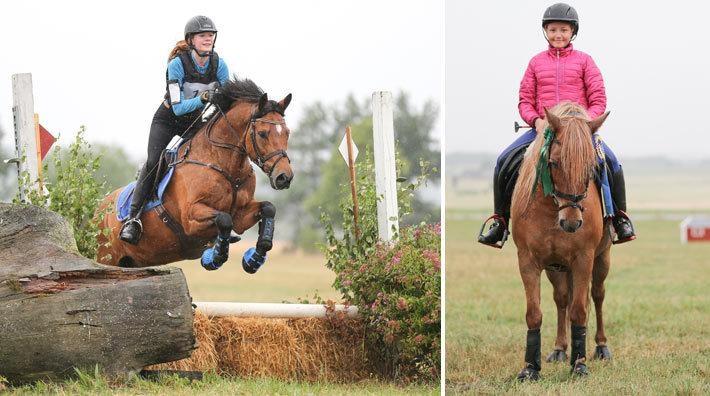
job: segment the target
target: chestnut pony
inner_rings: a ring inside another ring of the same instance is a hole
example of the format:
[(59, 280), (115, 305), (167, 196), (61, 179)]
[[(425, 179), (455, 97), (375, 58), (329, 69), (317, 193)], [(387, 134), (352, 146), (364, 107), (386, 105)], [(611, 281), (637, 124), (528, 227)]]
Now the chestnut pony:
[(97, 238), (99, 245), (97, 256), (99, 263), (129, 267), (140, 267), (164, 264), (180, 260), (202, 258), (202, 266), (209, 270), (217, 269), (228, 259), (229, 244), (239, 240), (238, 235), (260, 222), (257, 244), (244, 254), (243, 265), (247, 272), (253, 273), (264, 263), (267, 251), (271, 250), (274, 230), (275, 207), (269, 202), (254, 200), (255, 178), (252, 162), (268, 175), (271, 187), (278, 190), (288, 188), (293, 177), (293, 172), (286, 152), (290, 132), (284, 121), (284, 112), (291, 101), (291, 93), (279, 102), (269, 100), (266, 93), (250, 80), (234, 79), (227, 82), (220, 90), (233, 101), (227, 108), (216, 108), (212, 118), (189, 140), (181, 145), (174, 160), (175, 166), (172, 179), (163, 193), (163, 204), (142, 214), (143, 236), (135, 246), (118, 239), (121, 226), (116, 214), (116, 201), (122, 189), (114, 190), (100, 204), (96, 214), (104, 214), (98, 229), (110, 229), (108, 236), (101, 233)]
[(588, 316), (590, 285), (596, 311), (596, 358), (609, 359), (612, 355), (607, 347), (602, 316), (602, 306), (605, 294), (604, 281), (609, 271), (611, 238), (608, 221), (603, 219), (600, 194), (594, 180), (598, 159), (592, 137), (608, 116), (608, 112), (590, 121), (584, 108), (575, 103), (563, 102), (546, 112), (548, 127), (538, 135), (527, 151), (513, 195), (511, 211), (512, 236), (517, 248), (519, 268), (525, 291), (527, 304), (526, 319), (528, 327), (524, 369), (517, 375), (519, 380), (538, 379), (541, 368), (540, 329), (542, 322), (542, 312), (540, 308), (540, 287), (541, 271), (545, 271), (553, 286), (553, 296), (557, 307), (558, 325), (554, 351), (546, 361), (565, 361), (567, 344), (566, 327), (571, 320), (571, 358), (572, 374), (588, 375), (586, 364), (586, 326)]

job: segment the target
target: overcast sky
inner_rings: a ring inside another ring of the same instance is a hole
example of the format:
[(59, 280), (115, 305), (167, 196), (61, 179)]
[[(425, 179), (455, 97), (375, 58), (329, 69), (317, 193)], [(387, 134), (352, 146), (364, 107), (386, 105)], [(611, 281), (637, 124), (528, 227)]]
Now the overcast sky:
[[(580, 14), (580, 32), (573, 45), (592, 56), (604, 75), (608, 100), (607, 109), (612, 112), (601, 131), (603, 137), (619, 157), (667, 155), (674, 157), (710, 157), (710, 98), (710, 32), (707, 21), (710, 10), (710, 3), (698, 1), (632, 2), (604, 0), (578, 0), (569, 2)], [(519, 84), (530, 58), (547, 47), (541, 31), (541, 18), (544, 10), (555, 1), (516, 1), (512, 0), (484, 1), (447, 0), (445, 14), (446, 59), (445, 68), (445, 143), (447, 152), (468, 151), (500, 152), (518, 136), (513, 133), (512, 123), (520, 118), (517, 108)]]
[[(290, 92), (295, 96), (287, 112), (287, 121), (297, 139), (296, 127), (306, 105), (319, 101), (329, 104), (341, 102), (351, 92), (360, 100), (379, 90), (406, 91), (418, 108), (427, 100), (443, 103), (443, 7), (440, 1), (372, 0), (321, 1), (311, 0), (233, 1), (111, 1), (27, 1), (0, 2), (0, 28), (4, 48), (0, 68), (0, 126), (5, 132), (3, 146), (13, 148), (12, 103), (12, 74), (31, 72), (33, 77), (35, 109), (43, 126), (56, 135), (61, 132), (63, 145), (70, 143), (81, 124), (86, 125), (88, 141), (112, 142), (123, 147), (138, 160), (144, 160), (150, 121), (164, 94), (167, 54), (182, 37), (185, 24), (192, 16), (200, 14), (212, 17), (219, 31), (215, 49), (226, 61), (231, 72), (253, 80), (273, 98), (280, 99)], [(443, 130), (441, 116), (437, 133)]]

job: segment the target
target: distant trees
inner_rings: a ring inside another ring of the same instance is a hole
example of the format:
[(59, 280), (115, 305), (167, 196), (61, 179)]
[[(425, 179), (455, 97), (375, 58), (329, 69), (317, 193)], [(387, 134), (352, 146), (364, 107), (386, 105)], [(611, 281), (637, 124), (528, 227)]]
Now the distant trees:
[[(279, 223), (288, 222), (291, 235), (286, 236), (302, 248), (314, 249), (324, 236), (319, 220), (321, 212), (325, 212), (336, 220), (341, 216), (338, 206), (340, 185), (349, 183), (348, 169), (336, 148), (343, 137), (346, 125), (350, 125), (355, 143), (359, 147), (360, 156), (365, 156), (368, 151), (372, 154), (372, 114), (370, 97), (360, 102), (352, 95), (348, 95), (343, 102), (329, 105), (318, 102), (309, 105), (301, 122), (294, 130), (289, 145), (289, 155), (293, 161), (296, 174), (290, 190), (284, 194), (276, 194), (273, 200), (278, 208)], [(422, 163), (429, 163), (428, 177), (432, 184), (440, 184), (440, 149), (433, 135), (435, 125), (439, 114), (438, 105), (431, 101), (426, 102), (421, 109), (414, 108), (407, 93), (400, 92), (395, 97), (394, 124), (397, 155), (400, 166), (398, 176), (411, 180), (422, 173)], [(427, 219), (431, 221), (439, 221), (440, 203), (425, 202), (421, 197), (415, 196), (413, 204), (417, 213), (409, 218), (412, 223)]]

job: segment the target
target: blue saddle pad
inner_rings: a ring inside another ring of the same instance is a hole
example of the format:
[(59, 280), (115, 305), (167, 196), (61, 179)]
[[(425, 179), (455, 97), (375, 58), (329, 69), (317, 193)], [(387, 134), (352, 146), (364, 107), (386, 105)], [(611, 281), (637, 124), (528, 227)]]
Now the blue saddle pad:
[[(144, 205), (143, 212), (151, 210), (163, 202), (163, 195), (170, 181), (175, 169), (175, 160), (179, 146), (173, 149), (166, 150), (165, 154), (170, 165), (169, 166), (167, 171), (158, 184), (157, 193), (150, 195), (151, 199)], [(123, 188), (117, 200), (116, 207), (117, 216), (118, 220), (122, 222), (128, 218), (130, 213), (130, 206), (136, 183), (136, 181), (133, 181)]]

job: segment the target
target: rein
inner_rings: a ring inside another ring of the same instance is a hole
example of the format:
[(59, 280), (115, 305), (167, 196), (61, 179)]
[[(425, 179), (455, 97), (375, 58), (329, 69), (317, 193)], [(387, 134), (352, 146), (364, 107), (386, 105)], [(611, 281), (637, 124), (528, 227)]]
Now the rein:
[[(532, 195), (536, 191), (538, 180), (541, 180), (543, 187), (543, 192), (544, 196), (551, 196), (557, 206), (558, 211), (568, 208), (576, 208), (583, 212), (585, 208), (579, 203), (587, 197), (587, 190), (582, 194), (571, 194), (562, 192), (556, 189), (551, 173), (550, 168), (551, 163), (549, 159), (552, 144), (560, 142), (555, 139), (556, 133), (549, 125), (544, 132), (544, 141), (540, 151), (540, 155), (536, 169), (536, 178), (533, 186)], [(558, 197), (570, 202), (563, 205), (559, 204)], [(585, 184), (587, 186), (589, 182), (589, 176)]]

